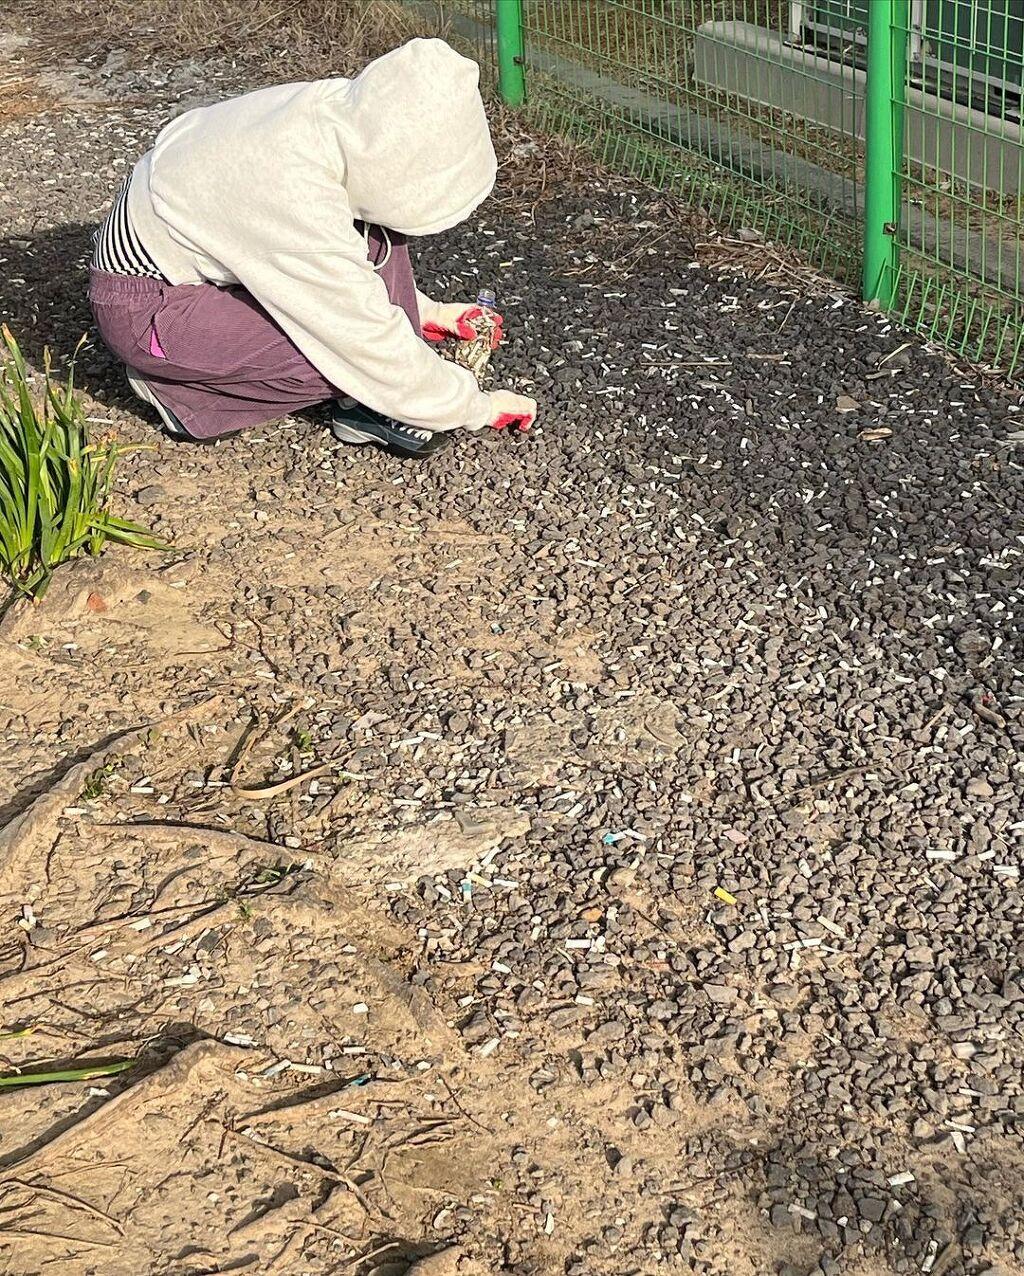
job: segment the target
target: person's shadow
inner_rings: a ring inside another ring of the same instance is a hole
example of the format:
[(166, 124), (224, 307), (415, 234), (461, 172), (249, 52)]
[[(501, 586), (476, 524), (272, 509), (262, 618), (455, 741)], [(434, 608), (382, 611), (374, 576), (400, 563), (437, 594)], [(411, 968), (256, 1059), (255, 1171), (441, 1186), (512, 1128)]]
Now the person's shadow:
[(49, 348), (55, 369), (65, 369), (83, 336), (88, 337), (75, 362), (75, 383), (106, 405), (125, 408), (134, 398), (125, 381), (123, 368), (97, 337), (87, 297), (88, 269), (95, 226), (70, 223), (34, 234), (4, 237), (0, 242), (0, 321), (7, 325), (31, 366), (42, 368), (45, 349)]
[[(48, 349), (58, 378), (64, 376), (73, 356), (75, 385), (107, 407), (136, 412), (154, 424), (157, 414), (140, 403), (128, 385), (123, 364), (106, 347), (97, 333), (88, 300), (89, 267), (96, 224), (71, 223), (29, 235), (11, 235), (0, 239), (0, 322), (8, 326), (30, 366), (41, 369)], [(325, 415), (323, 407), (312, 407), (291, 414), (319, 431), (324, 429)], [(229, 444), (239, 435), (228, 435), (218, 443)]]

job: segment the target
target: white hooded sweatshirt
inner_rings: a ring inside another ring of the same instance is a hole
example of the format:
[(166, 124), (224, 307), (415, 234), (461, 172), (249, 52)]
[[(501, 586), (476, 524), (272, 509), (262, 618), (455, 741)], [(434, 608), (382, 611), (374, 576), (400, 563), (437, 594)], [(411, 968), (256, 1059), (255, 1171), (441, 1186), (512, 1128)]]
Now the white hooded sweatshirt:
[[(416, 39), (371, 63), (357, 76), (269, 88), (182, 115), (162, 130), (152, 150), (135, 166), (128, 206), (134, 230), (170, 284), (241, 284), (260, 302), (308, 359), (333, 384), (371, 408), (430, 431), (486, 425), (490, 406), (471, 373), (439, 357), (414, 331), (372, 267), (354, 218), (415, 237), (447, 230), (468, 216), (492, 191), (497, 165), (478, 85), (478, 67), (438, 39)], [(433, 303), (420, 294), (420, 312), (427, 318)]]

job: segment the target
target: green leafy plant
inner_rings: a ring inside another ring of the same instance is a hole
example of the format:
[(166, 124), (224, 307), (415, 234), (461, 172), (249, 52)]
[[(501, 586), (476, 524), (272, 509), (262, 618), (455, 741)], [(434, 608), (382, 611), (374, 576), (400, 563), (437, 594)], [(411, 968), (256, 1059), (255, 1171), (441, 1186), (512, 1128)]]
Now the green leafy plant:
[(89, 801), (94, 801), (106, 793), (108, 780), (115, 774), (120, 764), (120, 760), (116, 758), (113, 762), (107, 763), (90, 772), (86, 779), (81, 792), (81, 799)]
[(262, 893), (263, 890), (278, 884), (290, 876), (300, 871), (304, 867), (301, 863), (292, 861), (288, 863), (279, 863), (263, 867), (248, 884), (244, 885), (241, 889), (247, 893)]
[(138, 524), (111, 514), (109, 504), (115, 469), (122, 455), (137, 448), (117, 443), (111, 437), (91, 442), (83, 406), (75, 393), (73, 364), (64, 383), (54, 380), (48, 351), (44, 359), (44, 384), (41, 396), (34, 398), (24, 357), (9, 329), (3, 325), (0, 349), (0, 569), (17, 591), (38, 599), (42, 597), (57, 566), (82, 554), (99, 555), (107, 541), (154, 549), (167, 549), (167, 545)]

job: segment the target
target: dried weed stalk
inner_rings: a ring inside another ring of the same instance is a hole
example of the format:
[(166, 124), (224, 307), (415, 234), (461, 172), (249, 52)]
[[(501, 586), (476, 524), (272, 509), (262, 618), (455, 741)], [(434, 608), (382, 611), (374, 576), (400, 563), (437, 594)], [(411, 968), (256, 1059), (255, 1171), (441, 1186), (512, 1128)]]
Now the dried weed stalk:
[[(443, 34), (440, 22), (436, 31), (428, 31), (423, 14), (395, 0), (237, 0), (153, 0), (141, 7), (132, 0), (67, 0), (62, 6), (61, 34), (54, 35), (49, 43), (102, 44), (130, 38), (133, 48), (189, 56), (215, 52), (273, 68), (282, 81), (350, 73), (414, 35)], [(26, 10), (38, 0), (28, 0)]]

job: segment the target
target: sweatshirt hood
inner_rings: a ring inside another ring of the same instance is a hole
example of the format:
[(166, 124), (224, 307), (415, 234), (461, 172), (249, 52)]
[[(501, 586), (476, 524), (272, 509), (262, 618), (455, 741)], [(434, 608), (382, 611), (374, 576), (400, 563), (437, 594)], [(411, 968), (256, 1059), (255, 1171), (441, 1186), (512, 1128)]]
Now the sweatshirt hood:
[(438, 233), (460, 223), (488, 196), (495, 182), (497, 163), (480, 91), (478, 66), (439, 39), (414, 39), (371, 63), (354, 79), (332, 82), (340, 88), (327, 101), (327, 126), (336, 136), (344, 167), (343, 182), (354, 218), (412, 236)]

